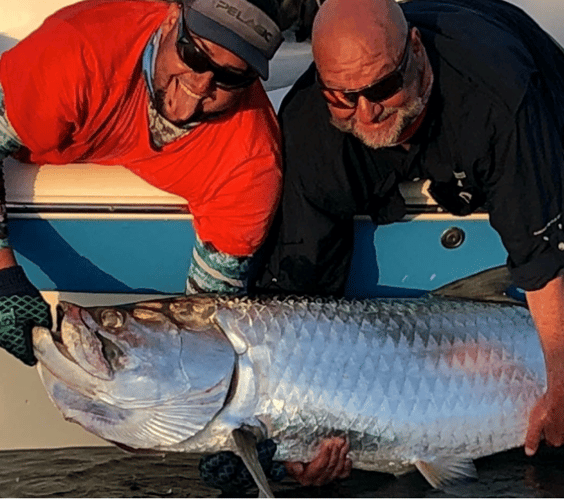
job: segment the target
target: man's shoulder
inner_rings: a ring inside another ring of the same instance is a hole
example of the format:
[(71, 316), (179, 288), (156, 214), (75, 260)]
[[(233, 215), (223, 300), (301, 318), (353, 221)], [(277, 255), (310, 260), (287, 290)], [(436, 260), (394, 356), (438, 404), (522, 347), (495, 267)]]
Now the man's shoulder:
[(315, 138), (333, 140), (336, 146), (344, 134), (330, 124), (330, 114), (319, 88), (316, 75), (316, 68), (313, 62), (308, 69), (301, 75), (284, 98), (280, 106), (279, 115), (284, 137), (287, 143), (296, 141), (301, 144), (307, 149), (316, 142)]
[(26, 48), (36, 53), (50, 50), (61, 51), (61, 59), (64, 59), (64, 50), (67, 46), (70, 52), (80, 46), (89, 46), (97, 48), (101, 48), (100, 53), (108, 52), (113, 47), (118, 47), (124, 50), (131, 51), (131, 44), (139, 43), (139, 38), (144, 36), (145, 40), (140, 43), (144, 45), (151, 33), (155, 32), (165, 18), (168, 8), (166, 3), (161, 1), (131, 0), (87, 0), (65, 7), (46, 18), (42, 25), (19, 43), (7, 53), (14, 51), (18, 52)]
[(39, 30), (71, 33), (82, 41), (93, 46), (111, 47), (134, 42), (136, 38), (146, 31), (154, 32), (165, 17), (168, 8), (167, 3), (160, 1), (132, 0), (85, 0), (61, 9), (48, 18)]
[(150, 1), (144, 0), (84, 0), (64, 7), (52, 14), (48, 19), (57, 19), (87, 29), (91, 26), (101, 22), (108, 24), (114, 24), (123, 18), (129, 18), (128, 22), (123, 24), (121, 27), (126, 29), (130, 26), (140, 17), (149, 15), (153, 12), (158, 13), (166, 13), (169, 3), (159, 0)]
[(41, 26), (11, 49), (3, 54), (3, 62), (10, 71), (27, 63), (28, 70), (42, 74), (46, 65), (49, 67), (48, 78), (62, 79), (63, 73), (68, 82), (91, 84), (113, 82), (119, 79), (130, 78), (133, 67), (137, 65), (148, 40), (165, 18), (168, 4), (158, 1), (153, 2), (132, 0), (87, 0), (61, 9), (46, 19)]
[[(285, 97), (281, 105), (279, 116), (284, 139), (285, 175), (290, 181), (302, 184), (303, 189), (312, 191), (310, 195), (315, 197), (320, 194), (317, 188), (319, 182), (338, 184), (344, 168), (343, 163), (343, 150), (346, 134), (331, 124), (331, 118), (327, 105), (321, 93), (316, 77), (316, 67), (312, 63), (309, 68), (302, 74)], [(306, 179), (303, 183), (300, 179)]]
[(532, 76), (550, 65), (550, 60), (554, 54), (552, 41), (523, 11), (514, 6), (499, 0), (413, 0), (402, 5), (407, 20), (421, 31), (425, 47), (435, 71), (441, 78), (448, 74), (452, 80), (453, 93), (466, 88), (512, 112), (518, 107), (529, 87)]
[(318, 91), (315, 87), (316, 73), (315, 64), (311, 63), (307, 70), (299, 77), (285, 96), (281, 104), (279, 114), (282, 115), (288, 114), (292, 109), (299, 108), (303, 105), (304, 101), (309, 101), (316, 98), (315, 97)]
[(483, 19), (490, 23), (495, 23), (502, 29), (513, 30), (517, 23), (530, 22), (534, 23), (528, 14), (520, 8), (504, 0), (410, 0), (399, 4), (407, 18), (440, 25), (448, 29), (451, 17), (470, 16)]
[(502, 0), (412, 0), (401, 4), (407, 20), (422, 31), (426, 42), (440, 57), (448, 59), (449, 64), (461, 71), (487, 72), (492, 75), (500, 75), (501, 79), (513, 81), (520, 85), (526, 85), (531, 74), (554, 64), (554, 57), (563, 56), (551, 38), (531, 17), (518, 7)]

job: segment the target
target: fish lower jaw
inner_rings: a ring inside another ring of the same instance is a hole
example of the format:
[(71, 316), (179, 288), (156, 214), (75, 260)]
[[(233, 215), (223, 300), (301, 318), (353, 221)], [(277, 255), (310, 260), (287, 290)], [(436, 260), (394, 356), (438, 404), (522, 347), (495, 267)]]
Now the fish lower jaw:
[(34, 350), (39, 360), (50, 350), (48, 346), (54, 346), (58, 352), (62, 356), (72, 363), (77, 364), (75, 359), (71, 355), (67, 348), (62, 341), (61, 337), (57, 332), (53, 332), (47, 328), (43, 327), (34, 327), (32, 333)]

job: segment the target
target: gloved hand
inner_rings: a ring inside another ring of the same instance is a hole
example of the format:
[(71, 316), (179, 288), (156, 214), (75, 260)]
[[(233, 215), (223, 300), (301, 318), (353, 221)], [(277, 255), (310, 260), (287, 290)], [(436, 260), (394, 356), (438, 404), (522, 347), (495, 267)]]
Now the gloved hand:
[(31, 329), (35, 326), (43, 326), (51, 329), (52, 322), (49, 304), (44, 301), (39, 292), (31, 283), (20, 266), (16, 266), (0, 270), (0, 346), (26, 364), (32, 366), (37, 362), (33, 352)]
[[(243, 492), (255, 486), (253, 478), (240, 457), (231, 452), (220, 452), (216, 454), (205, 456), (200, 460), (199, 468), (200, 475), (204, 483), (208, 486), (221, 489), (224, 494), (236, 494), (237, 497)], [(260, 463), (267, 477), (275, 481), (280, 481), (286, 476), (286, 470), (283, 462), (273, 462), (272, 458), (276, 450), (276, 445), (273, 440), (268, 439), (257, 444), (257, 450)]]

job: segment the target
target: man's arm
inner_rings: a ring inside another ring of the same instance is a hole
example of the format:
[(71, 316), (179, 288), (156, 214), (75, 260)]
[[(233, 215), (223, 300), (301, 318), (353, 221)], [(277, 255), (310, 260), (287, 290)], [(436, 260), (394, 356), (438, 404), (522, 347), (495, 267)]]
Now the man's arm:
[(560, 272), (558, 276), (538, 290), (526, 293), (528, 304), (538, 332), (544, 353), (547, 373), (547, 391), (534, 407), (530, 416), (528, 432), (526, 437), (525, 448), (526, 455), (532, 455), (537, 451), (539, 444), (543, 437), (550, 446), (561, 446), (564, 442), (564, 273)]
[[(5, 105), (4, 92), (0, 84), (0, 170), (2, 166), (2, 160), (17, 151), (22, 145), (21, 141), (8, 120)], [(5, 202), (5, 192), (3, 176), (0, 171), (0, 270), (18, 265), (12, 249), (9, 245), (7, 235), (7, 222)]]
[(18, 150), (22, 145), (16, 133), (9, 123), (4, 103), (4, 93), (0, 85), (0, 346), (26, 364), (33, 366), (36, 362), (32, 345), (31, 330), (36, 324), (50, 328), (52, 323), (49, 305), (44, 301), (39, 292), (27, 278), (22, 268), (18, 266), (12, 249), (8, 241), (7, 220), (4, 183), (1, 171), (2, 160), (7, 156)]
[[(2, 160), (16, 151), (21, 147), (21, 142), (15, 131), (8, 120), (4, 101), (4, 92), (0, 84), (0, 170), (2, 166)], [(2, 195), (2, 200), (0, 200), (0, 269), (11, 267), (17, 265), (13, 252), (7, 241), (6, 216), (6, 212), (4, 200)], [(4, 185), (3, 176), (0, 171), (0, 193), (4, 194)]]
[(285, 98), (280, 111), (280, 119), (284, 140), (284, 172), (282, 196), (277, 216), (267, 241), (265, 266), (259, 276), (258, 288), (266, 292), (317, 295), (338, 295), (343, 293), (352, 252), (353, 230), (353, 217), (357, 202), (352, 194), (351, 180), (343, 162), (343, 135), (329, 123), (329, 115), (324, 101), (315, 85), (315, 71), (312, 65), (300, 78)]
[(235, 294), (247, 293), (249, 278), (253, 256), (238, 257), (219, 251), (210, 243), (205, 243), (197, 236), (193, 250), (191, 263), (186, 284), (186, 294), (213, 292)]
[(498, 138), (495, 148), (495, 169), (491, 169), (489, 204), (490, 222), (500, 235), (509, 255), (508, 263), (515, 285), (525, 290), (528, 303), (543, 349), (548, 379), (547, 392), (539, 400), (531, 412), (524, 450), (530, 455), (535, 453), (543, 436), (550, 445), (564, 445), (564, 222), (564, 200), (563, 196), (564, 148), (561, 135), (564, 123), (562, 114), (558, 112), (564, 102), (558, 93), (550, 94), (540, 78), (533, 78), (507, 133)]

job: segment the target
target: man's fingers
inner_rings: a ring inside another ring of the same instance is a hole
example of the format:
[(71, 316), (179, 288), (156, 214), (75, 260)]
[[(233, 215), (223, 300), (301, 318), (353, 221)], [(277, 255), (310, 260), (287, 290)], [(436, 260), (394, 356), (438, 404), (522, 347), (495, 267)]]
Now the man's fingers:
[(285, 462), (286, 469), (291, 476), (301, 484), (305, 486), (317, 485), (319, 481), (325, 475), (326, 469), (331, 457), (331, 449), (328, 443), (324, 442), (321, 446), (317, 456), (310, 462), (305, 464), (300, 462)]
[(336, 466), (338, 460), (339, 454), (336, 448), (334, 440), (331, 439), (323, 442), (317, 456), (307, 467), (308, 477), (311, 485), (320, 486), (331, 482), (333, 472)]
[(534, 426), (530, 426), (526, 437), (525, 444), (525, 452), (527, 456), (533, 456), (537, 452), (543, 433), (543, 427), (541, 422)]
[(564, 441), (561, 429), (554, 426), (544, 426), (543, 433), (544, 439), (547, 444), (551, 446), (557, 447), (561, 447)]
[(339, 447), (339, 455), (337, 465), (333, 474), (332, 480), (339, 479), (343, 479), (349, 476), (352, 469), (352, 461), (346, 457), (350, 449), (350, 444), (347, 439), (344, 444)]
[(353, 463), (351, 459), (347, 458), (345, 462), (345, 465), (342, 472), (339, 476), (338, 478), (340, 479), (344, 479), (350, 476), (353, 467)]
[(290, 476), (296, 479), (304, 472), (304, 464), (300, 462), (284, 462), (287, 471)]
[(531, 456), (536, 453), (543, 436), (544, 421), (544, 417), (546, 413), (543, 408), (544, 399), (541, 399), (535, 406), (532, 411), (529, 420), (529, 425), (525, 441), (525, 452), (527, 456)]
[(285, 462), (286, 469), (291, 476), (301, 484), (305, 486), (322, 486), (338, 478), (347, 477), (352, 467), (352, 463), (346, 456), (350, 448), (349, 443), (343, 438), (333, 438), (323, 441), (316, 456), (310, 463), (304, 464), (297, 462)]
[(532, 456), (537, 452), (538, 446), (538, 442), (537, 445), (533, 444), (533, 438), (531, 438), (526, 442), (525, 447), (525, 452), (528, 457)]
[(315, 464), (317, 468), (316, 478), (314, 480), (314, 484), (317, 486), (321, 486), (329, 483), (336, 479), (340, 470), (342, 467), (342, 463), (340, 463), (341, 451), (344, 446), (346, 446), (346, 441), (341, 438), (332, 438), (332, 439), (323, 443), (323, 445), (327, 451), (325, 463), (321, 463)]
[(333, 439), (327, 443), (329, 448), (330, 448), (331, 452), (329, 461), (326, 467), (333, 472), (337, 466), (340, 465), (339, 463), (341, 456), (342, 449), (346, 446), (346, 441), (343, 439)]

